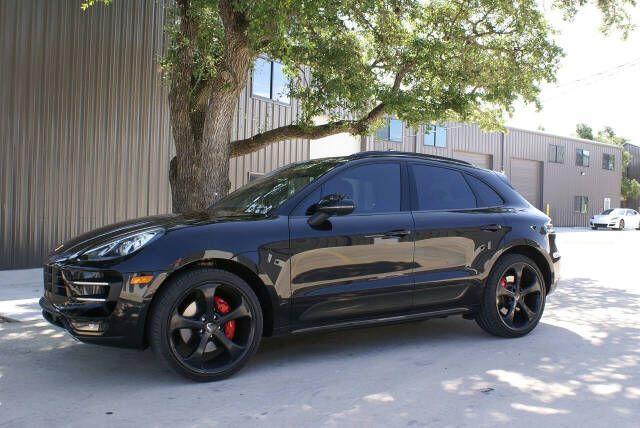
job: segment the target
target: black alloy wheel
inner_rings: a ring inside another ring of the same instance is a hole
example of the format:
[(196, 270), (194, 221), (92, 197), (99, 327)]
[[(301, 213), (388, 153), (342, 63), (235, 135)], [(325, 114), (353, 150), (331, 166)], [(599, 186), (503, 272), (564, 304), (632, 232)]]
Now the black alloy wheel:
[(479, 325), (486, 331), (497, 336), (508, 337), (517, 337), (522, 336), (533, 330), (538, 323), (543, 313), (545, 301), (545, 282), (539, 269), (533, 261), (525, 256), (516, 254), (507, 256), (498, 261), (488, 278), (481, 309), (476, 319)]
[(152, 316), (151, 341), (152, 347), (173, 370), (189, 378), (200, 381), (210, 381), (223, 379), (237, 372), (251, 357), (256, 351), (262, 335), (263, 323), (261, 307), (257, 298), (247, 283), (237, 276), (229, 272), (217, 269), (203, 268), (179, 276), (164, 289), (156, 305)]

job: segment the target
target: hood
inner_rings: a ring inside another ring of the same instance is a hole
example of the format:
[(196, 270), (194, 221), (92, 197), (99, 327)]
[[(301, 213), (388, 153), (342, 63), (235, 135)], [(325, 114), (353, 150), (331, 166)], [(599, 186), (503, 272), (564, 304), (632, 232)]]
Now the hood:
[(608, 214), (606, 215), (598, 214), (593, 216), (593, 219), (596, 220), (604, 221), (608, 221), (614, 218), (618, 218), (622, 216), (619, 214)]
[(256, 215), (230, 215), (224, 216), (205, 211), (187, 214), (172, 214), (144, 217), (113, 224), (90, 231), (73, 238), (59, 245), (47, 256), (48, 262), (62, 261), (69, 258), (84, 250), (97, 246), (124, 235), (152, 228), (161, 228), (167, 230), (176, 228), (247, 219)]

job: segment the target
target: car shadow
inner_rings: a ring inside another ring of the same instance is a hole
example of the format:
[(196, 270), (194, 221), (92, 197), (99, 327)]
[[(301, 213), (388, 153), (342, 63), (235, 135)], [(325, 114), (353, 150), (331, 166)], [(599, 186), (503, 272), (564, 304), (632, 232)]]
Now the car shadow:
[[(604, 367), (624, 355), (638, 355), (638, 332), (629, 321), (640, 312), (640, 297), (617, 289), (615, 294), (598, 287), (588, 277), (561, 281), (557, 292), (550, 296), (541, 324), (529, 335), (518, 339), (496, 338), (485, 333), (474, 322), (457, 317), (383, 326), (304, 334), (264, 339), (256, 355), (239, 374), (223, 382), (234, 384), (251, 378), (266, 380), (290, 370), (300, 374), (322, 368), (329, 362), (332, 368), (354, 369), (362, 361), (381, 359), (391, 355), (398, 370), (431, 365), (438, 367), (441, 362), (464, 355), (473, 355), (481, 367), (494, 368), (496, 352), (517, 352), (531, 361), (526, 375), (545, 375), (547, 369), (536, 368), (543, 360), (551, 350), (547, 347), (557, 344), (567, 351), (561, 365), (575, 367), (574, 376), (588, 375), (598, 367)], [(192, 384), (165, 368), (152, 352), (105, 347), (78, 343), (70, 338), (67, 333), (42, 321), (0, 324), (0, 387), (19, 375), (22, 383), (32, 384), (37, 390), (43, 377), (48, 378), (46, 384), (57, 385), (72, 382), (80, 387), (126, 386), (133, 389), (185, 384)]]

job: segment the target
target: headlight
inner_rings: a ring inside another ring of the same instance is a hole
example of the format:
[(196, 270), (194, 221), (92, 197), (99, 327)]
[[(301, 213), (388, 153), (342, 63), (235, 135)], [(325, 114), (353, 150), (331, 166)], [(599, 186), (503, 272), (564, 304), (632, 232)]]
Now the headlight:
[(610, 218), (610, 221), (614, 221), (619, 219), (619, 217), (614, 217)]
[(80, 257), (85, 259), (94, 260), (101, 260), (119, 258), (133, 253), (141, 248), (163, 232), (161, 229), (152, 229), (120, 237), (100, 246), (94, 247), (81, 253)]

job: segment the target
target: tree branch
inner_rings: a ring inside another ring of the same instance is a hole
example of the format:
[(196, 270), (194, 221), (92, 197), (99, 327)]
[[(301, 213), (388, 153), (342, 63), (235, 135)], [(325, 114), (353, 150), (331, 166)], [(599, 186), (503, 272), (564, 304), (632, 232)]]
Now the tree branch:
[[(320, 125), (310, 126), (293, 124), (280, 127), (254, 135), (254, 136), (241, 140), (236, 140), (230, 144), (230, 153), (232, 157), (246, 155), (261, 149), (274, 142), (286, 140), (302, 138), (307, 139), (318, 139), (344, 132), (350, 133), (354, 135), (359, 135), (367, 133), (371, 125), (376, 121), (382, 118), (385, 114), (386, 104), (382, 102), (377, 105), (364, 116), (357, 120), (341, 120)], [(400, 89), (402, 81), (410, 69), (410, 64), (405, 64), (396, 75), (391, 90), (392, 93), (397, 93)]]

